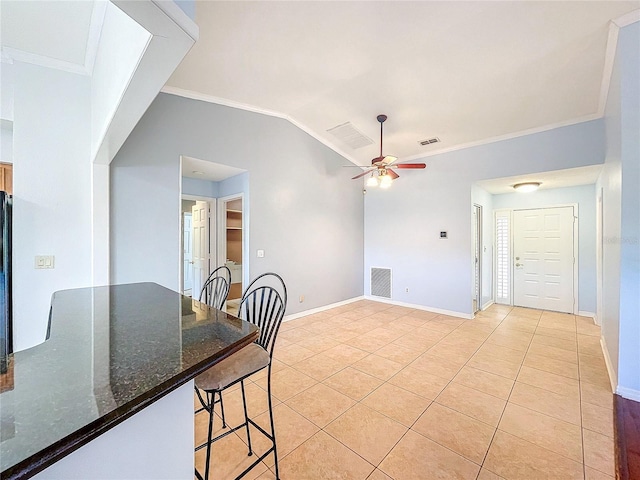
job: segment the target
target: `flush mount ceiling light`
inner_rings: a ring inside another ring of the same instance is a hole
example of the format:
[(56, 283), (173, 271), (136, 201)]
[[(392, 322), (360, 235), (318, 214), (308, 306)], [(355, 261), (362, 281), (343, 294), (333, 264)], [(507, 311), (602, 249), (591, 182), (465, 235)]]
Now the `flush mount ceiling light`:
[(530, 192), (536, 191), (540, 186), (542, 184), (539, 182), (522, 182), (524, 183), (520, 183), (513, 185), (513, 187), (516, 191), (525, 193)]
[(204, 172), (196, 170), (193, 170), (192, 173), (196, 175), (204, 175)]

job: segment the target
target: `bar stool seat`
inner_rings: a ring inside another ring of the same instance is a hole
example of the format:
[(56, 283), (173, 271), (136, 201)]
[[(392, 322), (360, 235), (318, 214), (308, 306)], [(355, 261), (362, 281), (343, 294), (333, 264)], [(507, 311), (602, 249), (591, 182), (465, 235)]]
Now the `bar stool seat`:
[(221, 361), (200, 375), (196, 377), (195, 382), (197, 388), (205, 391), (222, 390), (244, 378), (245, 378), (268, 366), (270, 362), (270, 354), (256, 342), (245, 347), (231, 356)]

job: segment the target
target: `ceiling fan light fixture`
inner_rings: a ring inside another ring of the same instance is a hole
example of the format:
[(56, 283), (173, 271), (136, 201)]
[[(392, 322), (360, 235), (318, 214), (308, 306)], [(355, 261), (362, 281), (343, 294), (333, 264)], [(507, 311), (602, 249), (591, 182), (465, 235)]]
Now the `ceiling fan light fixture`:
[(380, 177), (380, 187), (385, 189), (390, 187), (392, 182), (392, 179), (390, 175), (386, 174)]
[(520, 183), (513, 185), (513, 188), (518, 192), (520, 192), (524, 193), (536, 191), (540, 186), (542, 182), (522, 182), (524, 183)]
[(378, 185), (378, 179), (374, 176), (373, 172), (370, 177), (367, 179), (366, 186), (369, 187), (377, 187)]

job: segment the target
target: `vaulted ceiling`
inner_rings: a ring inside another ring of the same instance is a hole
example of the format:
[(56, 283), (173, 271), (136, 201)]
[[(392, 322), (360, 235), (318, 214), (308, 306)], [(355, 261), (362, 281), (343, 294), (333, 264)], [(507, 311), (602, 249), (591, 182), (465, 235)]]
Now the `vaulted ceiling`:
[[(200, 28), (199, 40), (170, 79), (166, 90), (287, 117), (350, 159), (364, 164), (377, 155), (379, 130), (376, 115), (383, 112), (390, 117), (385, 124), (385, 154), (411, 159), (464, 146), (602, 116), (602, 84), (607, 82), (606, 62), (610, 21), (639, 8), (639, 1), (465, 2), (412, 2), (390, 1), (352, 2), (227, 2), (208, 1), (196, 3), (196, 22)], [(355, 149), (327, 130), (346, 123), (374, 142)], [(436, 136), (441, 142), (423, 146), (418, 142)]]

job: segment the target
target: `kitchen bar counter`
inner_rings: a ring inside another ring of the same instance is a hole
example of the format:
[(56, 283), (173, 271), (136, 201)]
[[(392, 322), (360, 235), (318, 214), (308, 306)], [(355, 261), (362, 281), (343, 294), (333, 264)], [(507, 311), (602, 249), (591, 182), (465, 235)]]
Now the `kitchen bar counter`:
[(153, 283), (134, 284), (58, 291), (52, 297), (48, 339), (38, 346), (13, 354), (11, 360), (13, 375), (11, 388), (0, 394), (0, 463), (3, 479), (29, 478), (107, 431), (192, 379), (207, 368), (256, 339), (258, 330), (252, 325)]

